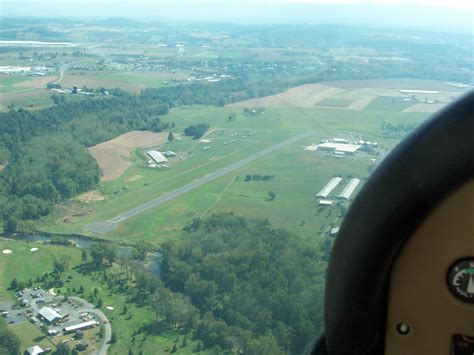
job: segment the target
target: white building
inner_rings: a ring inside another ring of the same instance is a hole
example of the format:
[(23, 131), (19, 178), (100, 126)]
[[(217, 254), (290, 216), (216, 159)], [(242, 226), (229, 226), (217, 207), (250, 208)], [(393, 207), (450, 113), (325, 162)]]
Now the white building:
[(349, 199), (357, 187), (360, 182), (360, 179), (354, 178), (352, 178), (338, 197), (345, 199)]
[(317, 145), (317, 150), (325, 151), (340, 152), (346, 154), (353, 154), (358, 151), (361, 147), (361, 145), (350, 144), (342, 143), (331, 142), (328, 142)]
[(77, 330), (80, 330), (93, 327), (99, 325), (98, 321), (92, 320), (90, 321), (89, 321), (66, 327), (63, 329), (65, 333), (68, 333), (73, 332)]
[(333, 201), (329, 200), (320, 200), (319, 203), (320, 206), (331, 206), (333, 203)]
[(27, 354), (32, 355), (43, 354), (44, 352), (44, 351), (40, 346), (36, 345), (33, 346), (28, 348), (27, 347), (26, 352)]
[(164, 151), (164, 155), (167, 157), (174, 157), (176, 156), (175, 152), (174, 152), (170, 150), (169, 150), (165, 152)]
[(326, 185), (317, 195), (317, 197), (321, 197), (326, 198), (332, 191), (342, 180), (340, 177), (334, 177), (330, 179), (330, 180)]
[(63, 317), (57, 312), (53, 309), (49, 307), (44, 307), (39, 310), (39, 315), (43, 318), (49, 323), (54, 323)]
[(147, 153), (151, 159), (152, 158), (157, 164), (163, 164), (168, 162), (167, 158), (161, 153), (158, 151), (154, 151), (148, 151)]

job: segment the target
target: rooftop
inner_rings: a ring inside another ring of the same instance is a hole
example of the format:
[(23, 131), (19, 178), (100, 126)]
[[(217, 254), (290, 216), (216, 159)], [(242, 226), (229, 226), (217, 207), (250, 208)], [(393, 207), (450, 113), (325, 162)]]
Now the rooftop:
[(49, 322), (53, 322), (57, 319), (59, 319), (63, 317), (57, 312), (51, 308), (47, 307), (44, 307), (39, 310), (39, 314), (43, 317)]
[(340, 143), (331, 142), (327, 142), (325, 143), (319, 144), (317, 147), (318, 149), (323, 148), (321, 149), (326, 149), (339, 151), (347, 153), (354, 153), (361, 148), (361, 145), (350, 144)]

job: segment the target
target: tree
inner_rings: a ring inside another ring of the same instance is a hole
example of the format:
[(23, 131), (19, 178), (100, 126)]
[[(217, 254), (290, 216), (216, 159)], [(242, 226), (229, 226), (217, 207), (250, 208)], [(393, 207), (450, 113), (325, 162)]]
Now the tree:
[(172, 353), (176, 353), (178, 350), (176, 344), (174, 344), (172, 349), (171, 352)]
[(124, 304), (122, 311), (123, 314), (126, 314), (128, 312), (128, 308), (126, 304)]
[(168, 142), (172, 142), (174, 140), (174, 136), (172, 132), (169, 132), (168, 137)]
[(11, 355), (15, 355), (19, 354), (20, 350), (20, 341), (16, 334), (9, 328), (6, 325), (2, 319), (0, 319), (0, 354)]
[(58, 344), (56, 350), (56, 355), (70, 355), (71, 353), (71, 351), (68, 345), (62, 342)]
[(13, 289), (14, 290), (18, 289), (18, 284), (19, 284), (17, 279), (15, 277), (11, 282), (10, 286), (12, 290)]
[(98, 299), (97, 302), (97, 306), (96, 304), (97, 308), (101, 308), (103, 305), (103, 300), (102, 299)]
[(6, 222), (4, 228), (6, 233), (11, 234), (16, 232), (17, 230), (18, 225), (18, 221), (16, 217), (12, 216), (6, 220)]
[(115, 332), (112, 332), (110, 342), (112, 344), (116, 342), (117, 341), (117, 337)]
[(84, 262), (88, 261), (87, 260), (87, 256), (88, 256), (86, 251), (84, 249), (82, 250), (81, 251), (81, 260)]
[(276, 197), (276, 193), (272, 191), (269, 191), (268, 194), (268, 199), (269, 201), (273, 201)]

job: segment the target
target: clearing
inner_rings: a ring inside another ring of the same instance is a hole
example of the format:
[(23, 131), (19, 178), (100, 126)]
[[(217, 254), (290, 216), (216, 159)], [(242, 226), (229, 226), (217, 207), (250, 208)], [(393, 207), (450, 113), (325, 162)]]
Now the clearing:
[(329, 98), (340, 92), (344, 91), (344, 89), (318, 84), (306, 84), (292, 88), (280, 94), (254, 99), (246, 100), (228, 105), (228, 107), (244, 108), (247, 107), (312, 107), (319, 102)]
[[(229, 108), (278, 107), (309, 107), (336, 108), (359, 111), (364, 110), (384, 110), (429, 113), (435, 112), (445, 104), (450, 102), (455, 98), (463, 94), (466, 90), (450, 86), (443, 82), (429, 80), (407, 79), (383, 79), (378, 80), (360, 80), (325, 82), (320, 84), (306, 84), (292, 88), (282, 93), (260, 98), (246, 100), (228, 105)], [(421, 92), (403, 93), (399, 90), (431, 90), (437, 93), (429, 94)], [(390, 104), (393, 98), (397, 105), (386, 105), (386, 101)], [(426, 101), (432, 101), (434, 104), (418, 104)], [(408, 100), (402, 104), (398, 103), (404, 99)], [(382, 97), (383, 104), (377, 101)]]
[(168, 134), (163, 132), (159, 133), (147, 131), (131, 131), (120, 136), (108, 141), (99, 144), (90, 148), (89, 151), (97, 162), (103, 174), (101, 181), (111, 181), (121, 176), (131, 164), (131, 152), (136, 149), (156, 146), (160, 145), (167, 141)]

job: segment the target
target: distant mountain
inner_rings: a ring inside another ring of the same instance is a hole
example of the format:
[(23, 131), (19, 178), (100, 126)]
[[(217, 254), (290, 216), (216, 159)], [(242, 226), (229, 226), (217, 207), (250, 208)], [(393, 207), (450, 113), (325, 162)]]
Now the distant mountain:
[(112, 18), (108, 18), (101, 20), (96, 20), (88, 23), (88, 24), (100, 26), (105, 27), (139, 27), (144, 25), (144, 23), (139, 21), (128, 18), (118, 17), (110, 17)]
[(66, 17), (99, 18), (108, 18), (101, 23), (106, 26), (135, 26), (135, 22), (128, 19), (145, 19), (150, 20), (165, 19), (183, 21), (204, 21), (208, 22), (262, 24), (281, 23), (340, 24), (357, 25), (368, 25), (376, 27), (381, 27), (437, 30), (472, 33), (472, 14), (446, 7), (441, 7), (414, 5), (337, 4), (333, 5), (293, 4), (287, 4), (277, 3), (272, 5), (246, 2), (242, 3), (228, 1), (211, 4), (199, 4), (186, 1), (168, 2), (164, 4), (147, 2), (143, 3), (120, 3), (114, 7), (114, 3), (97, 1), (93, 3), (74, 1), (68, 2), (68, 6), (59, 6), (58, 2), (30, 2), (25, 0), (2, 2), (2, 16)]

